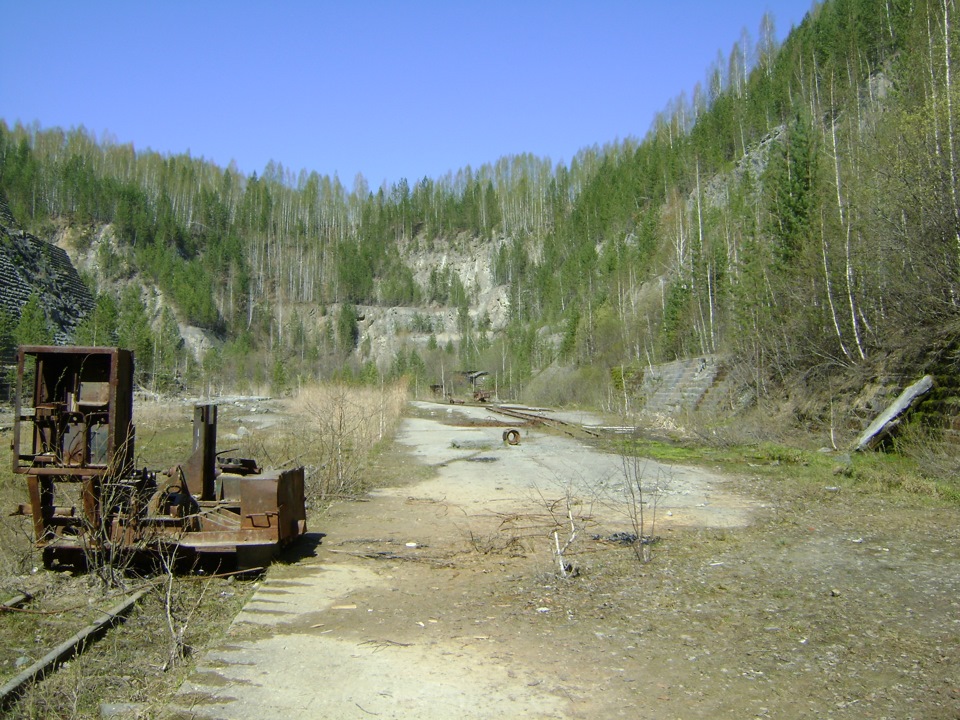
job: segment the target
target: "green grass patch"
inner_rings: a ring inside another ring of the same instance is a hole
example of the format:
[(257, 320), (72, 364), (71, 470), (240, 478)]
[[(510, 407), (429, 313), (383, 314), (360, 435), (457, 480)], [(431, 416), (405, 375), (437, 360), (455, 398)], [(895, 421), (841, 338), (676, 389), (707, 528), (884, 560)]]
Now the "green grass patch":
[(814, 451), (778, 443), (764, 442), (753, 445), (726, 445), (721, 447), (643, 438), (634, 438), (610, 443), (609, 451), (647, 458), (660, 462), (703, 466), (721, 470), (727, 473), (748, 475), (765, 483), (794, 486), (799, 491), (822, 491), (826, 488), (845, 488), (862, 492), (927, 498), (938, 503), (960, 506), (960, 484), (944, 464), (936, 466), (924, 457), (911, 452), (897, 450), (848, 453)]
[(613, 443), (612, 448), (613, 452), (644, 457), (667, 463), (702, 464), (720, 465), (735, 469), (736, 466), (755, 466), (759, 464), (774, 466), (783, 464), (792, 465), (810, 465), (829, 464), (830, 455), (815, 453), (788, 446), (766, 443), (754, 446), (737, 446), (731, 445), (720, 447), (690, 443), (676, 443), (653, 439), (636, 438)]
[(667, 463), (679, 463), (696, 464), (712, 460), (713, 451), (704, 446), (685, 445), (658, 440), (642, 438), (633, 438), (611, 442), (609, 449), (614, 453), (647, 458)]

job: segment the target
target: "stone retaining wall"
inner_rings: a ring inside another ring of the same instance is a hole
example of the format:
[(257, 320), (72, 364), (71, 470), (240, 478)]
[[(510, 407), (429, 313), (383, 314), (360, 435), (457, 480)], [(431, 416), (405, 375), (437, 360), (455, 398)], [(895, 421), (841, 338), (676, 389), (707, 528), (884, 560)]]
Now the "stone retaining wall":
[[(11, 214), (5, 198), (0, 193), (0, 310), (15, 319), (19, 318), (22, 308), (33, 294), (37, 295), (53, 328), (55, 344), (71, 343), (77, 325), (94, 306), (94, 299), (64, 249), (21, 230)], [(14, 360), (9, 350), (4, 357), (0, 347), (0, 366), (8, 365)], [(5, 388), (0, 387), (0, 397), (5, 396)]]

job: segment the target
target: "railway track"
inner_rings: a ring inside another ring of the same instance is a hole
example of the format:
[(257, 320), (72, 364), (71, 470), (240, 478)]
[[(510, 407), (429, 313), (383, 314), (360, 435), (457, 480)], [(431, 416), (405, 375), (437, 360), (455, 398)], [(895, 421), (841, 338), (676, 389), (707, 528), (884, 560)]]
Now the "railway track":
[(544, 426), (558, 431), (571, 437), (580, 439), (589, 438), (595, 439), (602, 437), (601, 433), (589, 428), (547, 415), (544, 409), (500, 405), (502, 406), (488, 406), (488, 411), (515, 419), (537, 426)]
[[(150, 591), (151, 587), (145, 587), (129, 596), (101, 615), (93, 622), (58, 645), (38, 660), (5, 683), (0, 689), (0, 712), (17, 700), (31, 682), (39, 681), (47, 674), (54, 671), (62, 664), (71, 658), (83, 652), (85, 648), (117, 623), (122, 622), (140, 599)], [(28, 594), (21, 594), (0, 605), (3, 610), (21, 610), (33, 598)]]

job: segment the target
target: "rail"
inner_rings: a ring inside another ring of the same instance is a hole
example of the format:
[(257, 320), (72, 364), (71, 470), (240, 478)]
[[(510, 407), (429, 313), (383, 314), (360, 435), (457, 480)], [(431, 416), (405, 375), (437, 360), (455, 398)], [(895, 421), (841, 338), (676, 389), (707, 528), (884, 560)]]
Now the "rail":
[[(28, 683), (41, 679), (47, 673), (75, 655), (83, 651), (88, 643), (96, 639), (111, 626), (125, 619), (126, 615), (134, 606), (151, 588), (143, 588), (109, 610), (88, 626), (53, 649), (32, 665), (13, 678), (0, 688), (0, 709), (4, 708), (18, 698)], [(8, 602), (7, 607), (13, 607)]]
[(486, 408), (492, 412), (516, 419), (523, 420), (534, 425), (543, 425), (559, 431), (573, 438), (584, 437), (599, 438), (600, 434), (583, 426), (547, 416), (542, 411), (530, 408), (524, 408), (501, 406), (490, 406)]

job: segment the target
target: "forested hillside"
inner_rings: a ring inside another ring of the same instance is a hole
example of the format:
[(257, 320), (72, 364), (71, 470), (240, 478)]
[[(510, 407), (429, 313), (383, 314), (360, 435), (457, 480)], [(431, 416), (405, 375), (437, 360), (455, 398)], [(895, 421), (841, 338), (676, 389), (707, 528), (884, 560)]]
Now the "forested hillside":
[[(229, 385), (259, 380), (282, 388), (298, 378), (409, 373), (422, 382), (438, 382), (442, 369), (484, 367), (495, 373), (502, 395), (515, 395), (545, 367), (573, 368), (569, 398), (602, 397), (606, 386), (651, 363), (708, 353), (724, 354), (739, 383), (761, 400), (803, 382), (828, 386), (874, 367), (878, 359), (900, 351), (906, 373), (933, 347), (950, 348), (960, 300), (960, 206), (958, 202), (957, 91), (958, 21), (956, 0), (829, 0), (817, 5), (778, 47), (773, 16), (762, 17), (756, 36), (745, 30), (690, 94), (682, 93), (655, 119), (646, 137), (585, 148), (567, 165), (528, 155), (505, 157), (482, 167), (371, 188), (361, 175), (349, 181), (272, 164), (250, 177), (188, 155), (165, 156), (74, 130), (0, 125), (0, 186), (17, 221), (41, 237), (67, 236), (76, 252), (94, 256), (97, 309), (77, 333), (89, 340), (94, 325), (134, 346), (144, 378), (152, 374), (158, 344), (172, 349), (165, 378), (201, 383), (206, 373)], [(477, 308), (480, 285), (443, 264), (417, 276), (417, 257), (482, 251), (510, 307), (505, 322), (495, 323)], [(391, 362), (377, 364), (359, 325), (367, 307), (409, 306), (418, 309), (408, 327), (397, 330)], [(144, 284), (155, 285), (169, 310), (125, 337), (117, 319), (124, 302), (128, 318)], [(205, 328), (224, 340), (195, 363), (176, 343), (176, 322)], [(449, 308), (457, 327), (436, 327), (432, 311)]]

